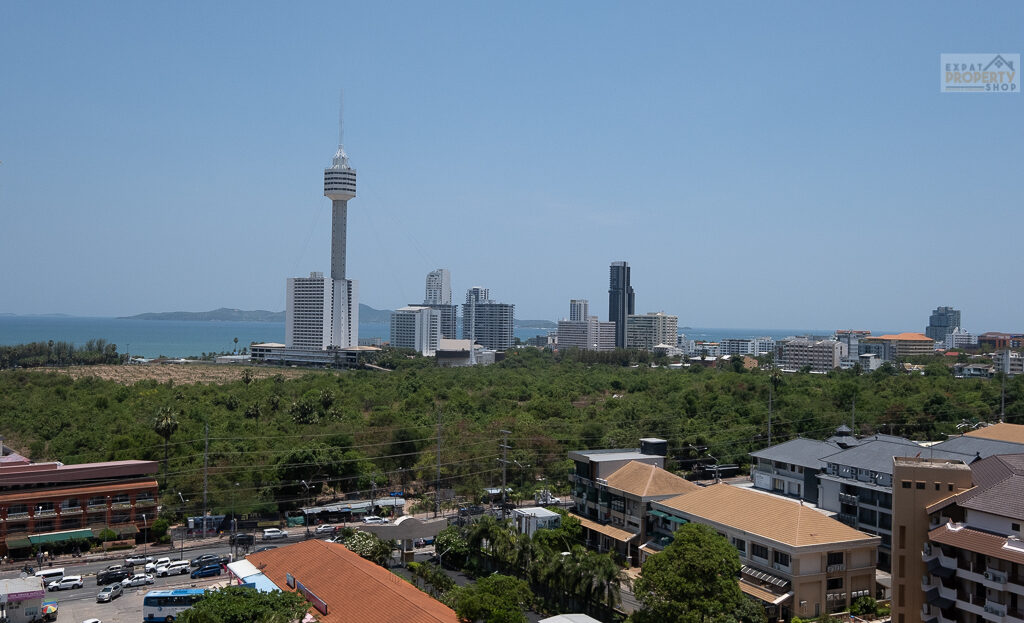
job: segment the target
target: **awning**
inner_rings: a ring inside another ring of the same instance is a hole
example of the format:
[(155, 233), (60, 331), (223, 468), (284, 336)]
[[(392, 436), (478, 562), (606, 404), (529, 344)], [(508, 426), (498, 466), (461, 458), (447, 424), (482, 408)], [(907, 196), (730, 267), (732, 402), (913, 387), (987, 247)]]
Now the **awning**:
[(629, 542), (640, 535), (637, 533), (632, 533), (622, 529), (607, 525), (604, 525), (589, 519), (570, 513), (569, 516), (578, 519), (583, 527), (600, 533), (613, 539), (622, 542)]
[(74, 539), (88, 539), (93, 537), (93, 531), (89, 529), (78, 529), (72, 530), (33, 535), (30, 535), (28, 538), (31, 544), (40, 544), (61, 542)]
[(781, 595), (778, 595), (762, 587), (740, 580), (739, 585), (742, 592), (758, 600), (771, 605), (778, 605), (790, 598), (795, 594), (791, 591)]
[(761, 582), (769, 583), (782, 588), (788, 587), (790, 584), (789, 580), (783, 578), (754, 568), (743, 565), (741, 568), (741, 573), (752, 577)]
[(667, 519), (671, 516), (661, 511), (655, 509), (653, 510), (648, 511), (650, 515), (653, 515), (658, 517)]
[(31, 543), (29, 539), (24, 537), (15, 537), (13, 538), (7, 538), (5, 542), (8, 550), (14, 550), (31, 547)]
[(228, 570), (237, 578), (242, 579), (260, 573), (260, 570), (252, 563), (246, 559), (236, 561), (232, 562), (227, 565)]
[(666, 518), (671, 522), (676, 522), (674, 523), (685, 524), (690, 522), (688, 520), (671, 515), (670, 515)]

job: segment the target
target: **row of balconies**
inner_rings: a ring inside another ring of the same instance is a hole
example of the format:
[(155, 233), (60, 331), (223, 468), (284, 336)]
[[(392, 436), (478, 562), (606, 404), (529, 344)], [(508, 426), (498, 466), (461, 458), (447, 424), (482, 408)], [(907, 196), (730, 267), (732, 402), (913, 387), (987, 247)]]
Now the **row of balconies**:
[[(18, 512), (8, 512), (6, 518), (0, 518), (0, 522), (9, 521), (26, 520), (32, 518), (51, 518), (60, 515), (75, 515), (83, 513), (83, 508), (79, 506), (65, 507), (61, 506), (58, 513), (58, 508), (38, 509), (32, 514), (28, 511)], [(106, 503), (85, 505), (88, 512), (105, 512), (109, 510), (129, 510), (133, 508), (148, 508), (156, 505), (155, 500), (139, 500), (133, 504), (129, 502), (110, 503), (109, 507)]]

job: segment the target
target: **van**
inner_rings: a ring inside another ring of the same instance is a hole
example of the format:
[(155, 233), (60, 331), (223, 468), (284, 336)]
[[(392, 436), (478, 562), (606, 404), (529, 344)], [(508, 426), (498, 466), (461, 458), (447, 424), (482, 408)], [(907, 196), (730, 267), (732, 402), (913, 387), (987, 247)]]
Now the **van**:
[(42, 578), (44, 586), (53, 581), (58, 581), (64, 578), (65, 573), (65, 569), (61, 567), (62, 568), (50, 568), (38, 571), (35, 573), (35, 577)]

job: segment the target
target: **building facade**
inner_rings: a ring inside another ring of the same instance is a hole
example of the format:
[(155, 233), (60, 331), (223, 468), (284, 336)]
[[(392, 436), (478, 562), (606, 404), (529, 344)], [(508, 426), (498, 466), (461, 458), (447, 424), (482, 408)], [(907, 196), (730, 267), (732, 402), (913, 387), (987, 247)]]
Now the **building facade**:
[(452, 305), (451, 282), (450, 270), (442, 268), (429, 272), (426, 278), (424, 303), (428, 305)]
[(502, 351), (512, 348), (515, 342), (514, 333), (514, 304), (499, 303), (489, 299), (489, 289), (474, 287), (467, 291), (466, 302), (463, 306), (463, 326), (462, 339), (467, 339), (488, 349)]
[(57, 462), (34, 463), (1, 445), (3, 456), (0, 465), (0, 552), (12, 557), (27, 556), (33, 545), (78, 538), (91, 538), (108, 528), (123, 538), (133, 537), (156, 519), (158, 498), (157, 493), (158, 485), (153, 476), (159, 468), (156, 461), (121, 461), (68, 465)]
[(321, 350), (332, 348), (346, 348), (358, 346), (358, 301), (357, 282), (350, 280), (336, 280), (324, 277), (322, 273), (312, 272), (308, 278), (288, 278), (286, 296), (286, 329), (285, 344), (287, 349)]
[(901, 333), (876, 336), (870, 336), (862, 338), (859, 343), (859, 354), (875, 354), (883, 361), (894, 362), (904, 358), (934, 354), (936, 342), (929, 337), (919, 333)]
[(630, 268), (626, 262), (620, 261), (611, 263), (610, 269), (609, 290), (609, 309), (608, 320), (616, 326), (615, 341), (616, 348), (626, 348), (627, 320), (628, 316), (635, 313), (635, 294), (630, 282)]
[(777, 348), (776, 364), (783, 369), (798, 370), (808, 365), (812, 371), (826, 372), (839, 367), (844, 356), (843, 343), (833, 340), (815, 340), (800, 338), (778, 341)]
[[(770, 619), (788, 620), (792, 617), (808, 618), (848, 610), (851, 603), (861, 596), (876, 596), (875, 559), (879, 538), (856, 530), (800, 503), (722, 483), (719, 483), (652, 504), (652, 531), (661, 538), (655, 540), (662, 548), (671, 542), (672, 534), (679, 524), (691, 522), (709, 526), (733, 544), (739, 554), (741, 565), (740, 589), (763, 604)], [(645, 548), (642, 553), (645, 559), (661, 550)]]
[(675, 346), (678, 333), (678, 317), (661, 312), (639, 315), (627, 315), (627, 324), (626, 347), (653, 351), (656, 346), (662, 345)]
[(961, 311), (947, 306), (941, 306), (934, 309), (929, 318), (929, 323), (925, 331), (925, 335), (933, 341), (944, 341), (946, 336), (956, 328), (961, 326)]
[(569, 320), (575, 322), (580, 322), (588, 320), (590, 318), (589, 311), (589, 302), (585, 299), (570, 299), (570, 311)]
[(435, 356), (441, 337), (441, 316), (438, 310), (425, 306), (407, 306), (392, 312), (390, 324), (390, 343), (392, 347), (413, 349), (425, 356)]

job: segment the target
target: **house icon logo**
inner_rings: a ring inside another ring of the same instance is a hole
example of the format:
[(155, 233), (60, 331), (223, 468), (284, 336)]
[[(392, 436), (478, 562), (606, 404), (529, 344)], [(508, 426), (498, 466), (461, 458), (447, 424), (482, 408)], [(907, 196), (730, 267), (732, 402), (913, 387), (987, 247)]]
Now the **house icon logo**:
[(990, 93), (1013, 94), (1020, 93), (1020, 54), (1000, 53), (988, 54), (940, 54), (940, 93)]

